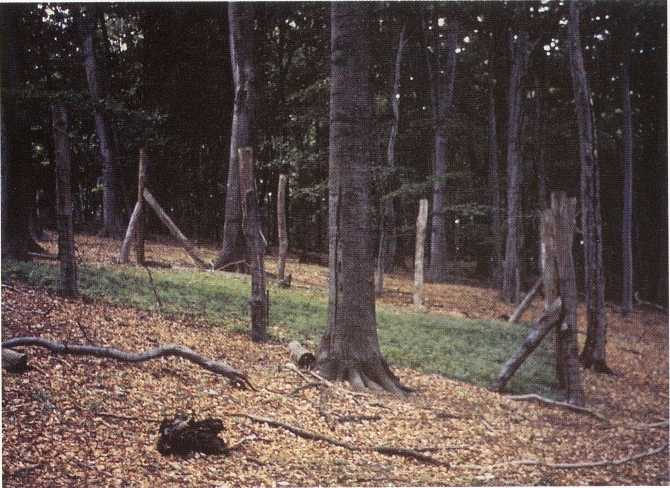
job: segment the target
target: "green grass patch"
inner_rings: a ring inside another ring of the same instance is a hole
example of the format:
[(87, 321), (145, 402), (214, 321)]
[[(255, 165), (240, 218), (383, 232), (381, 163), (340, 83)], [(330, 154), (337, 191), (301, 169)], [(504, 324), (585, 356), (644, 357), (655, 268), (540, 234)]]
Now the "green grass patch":
[[(504, 362), (521, 343), (528, 329), (521, 325), (511, 325), (504, 322), (451, 318), (443, 315), (409, 312), (395, 306), (377, 305), (378, 330), (382, 349), (390, 364), (414, 368), (429, 373), (438, 373), (454, 379), (485, 387), (494, 379)], [(197, 271), (155, 269), (150, 272), (163, 305), (162, 312), (200, 316), (210, 323), (242, 331), (246, 330), (249, 277)], [(326, 324), (327, 298), (325, 290), (286, 289), (271, 286), (270, 333), (280, 340), (296, 339), (316, 346)], [(99, 266), (85, 265), (80, 267), (80, 292), (86, 296), (145, 310), (157, 310), (156, 300), (146, 269), (128, 266)], [(519, 393), (534, 392), (551, 396), (554, 366), (549, 344), (546, 340), (517, 373), (509, 384), (510, 391)], [(18, 280), (34, 286), (55, 289), (58, 268), (52, 263), (24, 263), (5, 260), (2, 264), (2, 283)]]

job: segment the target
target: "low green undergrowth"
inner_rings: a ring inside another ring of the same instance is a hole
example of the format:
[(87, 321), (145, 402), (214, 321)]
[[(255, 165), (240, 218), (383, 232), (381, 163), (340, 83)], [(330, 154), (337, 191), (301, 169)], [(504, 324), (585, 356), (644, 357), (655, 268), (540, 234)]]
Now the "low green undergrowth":
[[(485, 387), (491, 382), (504, 362), (519, 345), (527, 333), (526, 327), (502, 322), (454, 318), (442, 315), (413, 312), (395, 306), (377, 305), (378, 330), (382, 349), (390, 364), (414, 368), (429, 373), (438, 373), (454, 379)], [(214, 326), (224, 326), (241, 331), (246, 330), (249, 277), (213, 272), (152, 269), (151, 276), (162, 304), (161, 312), (199, 316)], [(279, 340), (297, 339), (315, 347), (326, 324), (327, 298), (325, 290), (296, 288), (284, 289), (271, 285), (270, 333)], [(146, 269), (128, 266), (101, 266), (85, 265), (80, 267), (80, 290), (83, 295), (126, 306), (149, 310), (158, 310), (154, 289)], [(511, 391), (551, 394), (553, 363), (547, 345), (542, 345), (517, 373), (509, 385)], [(56, 289), (57, 267), (50, 263), (28, 263), (2, 261), (2, 283), (18, 281), (34, 286)]]

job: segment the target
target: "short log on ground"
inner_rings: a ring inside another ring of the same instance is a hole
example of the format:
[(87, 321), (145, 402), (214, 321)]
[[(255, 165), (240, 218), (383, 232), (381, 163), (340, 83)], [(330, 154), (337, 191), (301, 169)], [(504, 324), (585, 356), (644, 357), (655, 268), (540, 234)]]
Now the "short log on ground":
[(27, 360), (27, 354), (18, 352), (11, 349), (2, 348), (2, 368), (10, 372), (23, 372), (28, 369)]
[(305, 348), (297, 341), (293, 341), (289, 343), (288, 348), (290, 352), (291, 359), (299, 368), (304, 369), (311, 369), (315, 361), (315, 355)]

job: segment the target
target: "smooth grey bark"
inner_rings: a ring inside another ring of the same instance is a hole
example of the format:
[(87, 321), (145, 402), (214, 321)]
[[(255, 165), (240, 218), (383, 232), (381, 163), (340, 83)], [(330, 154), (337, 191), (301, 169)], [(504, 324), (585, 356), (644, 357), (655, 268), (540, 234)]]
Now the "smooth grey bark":
[(145, 265), (145, 211), (143, 195), (145, 186), (148, 162), (147, 161), (147, 150), (144, 148), (140, 148), (139, 159), (137, 200), (137, 204), (139, 207), (137, 225), (135, 236), (135, 245), (136, 261), (138, 265)]
[[(440, 42), (438, 37), (435, 43), (437, 68), (432, 70), (432, 87), (434, 107), (434, 160), (431, 229), (430, 279), (434, 282), (445, 282), (448, 277), (448, 256), (446, 226), (446, 185), (448, 142), (448, 129), (447, 125), (449, 112), (453, 105), (456, 66), (456, 51), (460, 27), (456, 20), (450, 20), (447, 27), (446, 40), (444, 48), (439, 47)], [(443, 71), (440, 66), (440, 58), (442, 54), (446, 55), (446, 63)], [(434, 18), (433, 31), (437, 32), (437, 23)]]
[(257, 104), (256, 69), (254, 55), (254, 30), (255, 8), (254, 3), (240, 2), (230, 2), (228, 6), (228, 15), (230, 38), (231, 61), (234, 84), (234, 100), (226, 194), (224, 224), (222, 247), (212, 265), (216, 269), (244, 259), (244, 247), (245, 241), (242, 228), (242, 200), (243, 196), (240, 192), (240, 185), (238, 149), (242, 147), (254, 147), (256, 124), (256, 102)]
[(82, 50), (89, 93), (93, 101), (95, 130), (99, 146), (99, 153), (102, 164), (103, 196), (103, 225), (102, 234), (120, 238), (122, 232), (120, 182), (120, 169), (118, 159), (114, 149), (113, 137), (110, 116), (105, 106), (108, 98), (107, 86), (109, 84), (104, 75), (103, 64), (96, 51), (97, 11), (98, 7), (93, 3), (82, 9), (78, 18), (80, 32), (82, 36)]
[(78, 280), (74, 238), (72, 194), (71, 187), (71, 155), (68, 128), (68, 115), (65, 105), (61, 102), (57, 102), (52, 105), (52, 121), (56, 166), (56, 211), (58, 235), (58, 252), (60, 263), (60, 271), (57, 289), (59, 296), (74, 297), (78, 295)]
[[(384, 198), (382, 206), (382, 213), (380, 225), (379, 250), (377, 258), (377, 266), (375, 276), (375, 291), (378, 295), (383, 292), (384, 272), (394, 263), (397, 246), (395, 202), (390, 198)], [(392, 119), (387, 148), (387, 162), (389, 170), (394, 171), (396, 164), (395, 159), (397, 138), (399, 127), (400, 83), (403, 51), (407, 43), (406, 32), (406, 24), (403, 24), (399, 36), (394, 65), (393, 87), (390, 96), (390, 104), (392, 112)]]
[(369, 191), (369, 132), (371, 124), (371, 97), (368, 80), (369, 64), (368, 20), (371, 13), (370, 4), (349, 2), (333, 2), (331, 6), (330, 110), (329, 169), (329, 291), (328, 324), (317, 353), (317, 368), (326, 378), (349, 381), (355, 388), (392, 391), (401, 394), (406, 392), (388, 366), (380, 351), (375, 314), (375, 299), (373, 278), (374, 256), (370, 230), (371, 214)]
[(522, 80), (526, 70), (529, 55), (528, 32), (522, 31), (510, 38), (510, 44), (512, 55), (512, 59), (508, 91), (507, 154), (507, 231), (503, 272), (502, 298), (509, 303), (517, 303), (520, 295), (520, 267), (519, 256), (522, 226), (521, 217), (522, 166), (521, 153), (522, 101)]
[(580, 186), (581, 200), (582, 228), (584, 239), (584, 271), (587, 314), (587, 338), (580, 358), (585, 368), (593, 368), (600, 372), (610, 372), (606, 360), (607, 324), (604, 304), (605, 286), (602, 252), (602, 222), (600, 200), (600, 177), (596, 136), (592, 107), (592, 100), (582, 51), (580, 29), (580, 4), (572, 1), (569, 5), (568, 38), (568, 54), (577, 121), (579, 142), (579, 153), (581, 164), (581, 182)]
[(418, 307), (423, 306), (424, 269), (424, 258), (425, 238), (427, 223), (428, 207), (428, 203), (427, 199), (421, 199), (417, 219), (415, 249), (414, 280), (413, 304)]
[(632, 26), (629, 22), (625, 22), (623, 45), (623, 60), (621, 68), (623, 113), (623, 146), (624, 150), (623, 159), (624, 176), (623, 185), (623, 210), (622, 233), (623, 255), (623, 281), (622, 312), (626, 314), (632, 312), (633, 308), (634, 284), (632, 228), (633, 206), (633, 147), (631, 89), (630, 75), (631, 65), (631, 48)]

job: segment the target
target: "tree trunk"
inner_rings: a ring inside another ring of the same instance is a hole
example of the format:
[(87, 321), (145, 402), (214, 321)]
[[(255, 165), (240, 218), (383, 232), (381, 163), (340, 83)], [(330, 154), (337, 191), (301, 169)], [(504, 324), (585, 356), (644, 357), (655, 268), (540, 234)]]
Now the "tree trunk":
[(60, 273), (58, 285), (58, 295), (66, 297), (74, 297), (78, 295), (78, 287), (77, 268), (75, 256), (74, 232), (72, 214), (71, 179), (70, 146), (68, 128), (68, 118), (65, 105), (61, 102), (56, 102), (52, 107), (52, 120), (56, 165), (56, 185), (58, 244), (58, 251), (60, 262)]
[[(452, 108), (454, 93), (457, 43), (460, 29), (458, 23), (450, 20), (446, 37), (446, 44), (444, 49), (439, 47), (440, 41), (434, 47), (438, 53), (438, 69), (433, 70), (433, 84), (432, 88), (437, 106), (434, 112), (436, 116), (434, 122), (435, 137), (434, 144), (434, 160), (431, 237), (430, 279), (434, 282), (444, 282), (447, 278), (447, 266), (448, 256), (446, 226), (446, 213), (445, 209), (446, 199), (447, 149), (448, 126), (447, 128), (448, 111)], [(439, 55), (446, 51), (446, 65), (443, 73), (439, 66)], [(437, 30), (437, 22), (432, 29)]]
[(103, 191), (103, 225), (102, 234), (114, 237), (122, 236), (121, 205), (121, 199), (119, 194), (120, 180), (120, 170), (118, 158), (114, 151), (113, 138), (110, 117), (105, 105), (108, 97), (107, 89), (108, 81), (104, 79), (102, 64), (99, 60), (96, 51), (95, 35), (97, 28), (97, 8), (94, 3), (83, 9), (78, 19), (82, 40), (84, 63), (89, 92), (94, 104), (94, 115), (95, 129), (99, 145), (99, 152), (102, 163)]
[(376, 325), (373, 274), (373, 252), (370, 233), (369, 170), (368, 162), (369, 140), (367, 135), (371, 124), (371, 102), (368, 82), (369, 66), (368, 20), (372, 11), (367, 3), (337, 2), (331, 4), (331, 33), (329, 199), (329, 304), (327, 329), (322, 337), (317, 355), (317, 368), (327, 379), (348, 380), (354, 387), (393, 391), (400, 394), (406, 392), (388, 366), (380, 351)]
[(288, 179), (288, 175), (282, 174), (279, 178), (277, 197), (277, 224), (279, 247), (278, 256), (277, 279), (283, 282), (285, 279), (285, 266), (288, 250), (287, 224), (286, 219), (286, 191)]
[(423, 305), (424, 268), (424, 258), (425, 238), (427, 222), (428, 203), (427, 199), (420, 199), (419, 211), (417, 219), (417, 225), (415, 251), (414, 278), (414, 285), (413, 304), (419, 308)]
[(591, 95), (583, 58), (580, 34), (580, 5), (572, 1), (569, 5), (568, 40), (568, 50), (571, 75), (579, 137), (579, 150), (581, 165), (581, 199), (582, 227), (584, 239), (584, 262), (585, 290), (588, 325), (586, 342), (580, 358), (585, 368), (593, 368), (600, 372), (610, 372), (606, 360), (606, 343), (607, 327), (604, 304), (605, 283), (602, 256), (602, 226), (600, 202), (600, 178), (597, 151), (595, 127), (591, 105)]
[(136, 261), (138, 265), (145, 265), (145, 214), (143, 202), (144, 201), (143, 196), (145, 185), (147, 168), (146, 153), (145, 148), (140, 148), (139, 160), (138, 179), (137, 204), (139, 206), (138, 213), (138, 218), (135, 236), (135, 245)]
[(215, 270), (230, 263), (244, 259), (244, 239), (242, 227), (242, 200), (243, 196), (240, 192), (240, 182), (238, 149), (242, 147), (254, 147), (254, 142), (256, 119), (256, 69), (254, 57), (254, 11), (255, 7), (252, 3), (232, 2), (228, 4), (231, 60), (235, 91), (226, 194), (223, 239), (222, 248), (213, 264)]
[(242, 209), (244, 234), (247, 248), (246, 254), (250, 260), (249, 264), (251, 272), (251, 294), (249, 302), (251, 321), (251, 336), (253, 341), (260, 342), (267, 339), (268, 309), (265, 281), (264, 258), (265, 247), (261, 237), (260, 215), (258, 209), (254, 178), (254, 160), (253, 149), (249, 147), (241, 147), (238, 151), (238, 158), (240, 170), (240, 191), (244, 198)]
[(491, 81), (489, 89), (488, 135), (488, 158), (489, 164), (488, 181), (491, 194), (492, 220), (493, 248), (492, 278), (496, 288), (501, 285), (502, 267), (502, 206), (500, 189), (497, 130), (495, 98), (495, 82)]
[(25, 6), (5, 4), (0, 6), (0, 40), (1, 84), (4, 93), (0, 102), (2, 112), (1, 137), (0, 145), (2, 162), (0, 169), (2, 180), (2, 229), (1, 235), (3, 257), (25, 260), (29, 259), (28, 252), (45, 252), (31, 236), (29, 225), (31, 212), (34, 183), (31, 152), (30, 128), (25, 110), (20, 108), (16, 101), (17, 95), (11, 92), (22, 87), (21, 77), (23, 64), (23, 36), (18, 27), (19, 17)]
[(519, 253), (520, 249), (521, 217), (522, 168), (521, 153), (522, 101), (522, 80), (525, 73), (529, 54), (528, 47), (528, 32), (521, 31), (511, 39), (512, 61), (508, 93), (507, 156), (507, 235), (506, 240), (502, 295), (504, 300), (510, 303), (517, 303), (519, 299), (520, 277), (520, 270)]
[[(379, 296), (383, 291), (383, 283), (384, 273), (394, 263), (397, 246), (395, 204), (393, 199), (384, 197), (382, 207), (382, 214), (380, 226), (380, 240), (375, 283), (375, 291)], [(390, 178), (394, 180), (396, 144), (399, 126), (400, 82), (403, 51), (407, 43), (406, 34), (406, 24), (403, 24), (399, 37), (394, 66), (393, 86), (390, 98), (390, 104), (393, 117), (390, 130), (387, 148), (387, 164), (391, 174)], [(391, 185), (385, 184), (386, 189)]]
[(624, 148), (623, 161), (624, 172), (623, 191), (623, 214), (622, 233), (623, 255), (623, 284), (622, 313), (627, 314), (633, 311), (634, 284), (633, 279), (633, 254), (632, 231), (633, 201), (633, 139), (632, 126), (631, 87), (630, 78), (632, 26), (626, 21), (623, 46), (623, 61), (621, 69), (623, 110), (623, 144)]
[(141, 210), (141, 203), (138, 201), (135, 206), (130, 218), (122, 244), (119, 255), (119, 264), (127, 264), (129, 260), (129, 253), (131, 244), (137, 233), (137, 228)]

